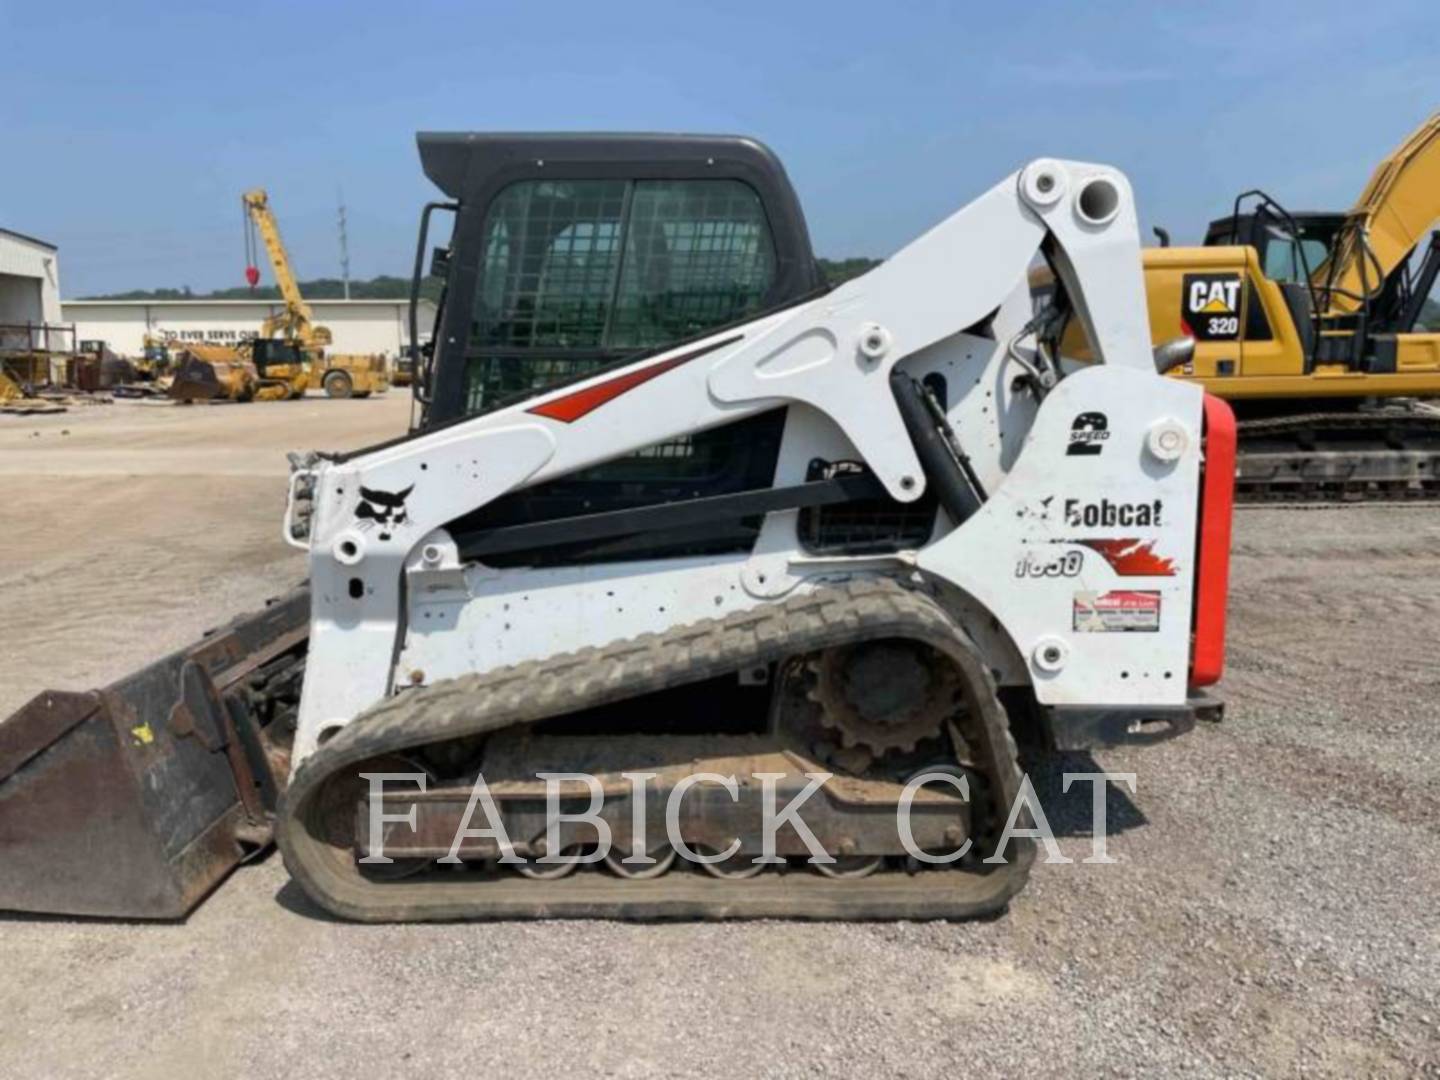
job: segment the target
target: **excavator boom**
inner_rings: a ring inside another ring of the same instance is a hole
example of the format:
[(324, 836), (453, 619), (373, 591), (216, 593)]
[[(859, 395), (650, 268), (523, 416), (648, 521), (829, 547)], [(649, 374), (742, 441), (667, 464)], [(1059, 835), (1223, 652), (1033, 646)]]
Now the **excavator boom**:
[(1440, 216), (1440, 112), (1435, 113), (1409, 135), (1399, 147), (1377, 165), (1360, 197), (1350, 211), (1331, 258), (1314, 272), (1314, 283), (1328, 294), (1328, 313), (1339, 315), (1354, 314), (1379, 292), (1390, 275), (1409, 258), (1416, 246)]

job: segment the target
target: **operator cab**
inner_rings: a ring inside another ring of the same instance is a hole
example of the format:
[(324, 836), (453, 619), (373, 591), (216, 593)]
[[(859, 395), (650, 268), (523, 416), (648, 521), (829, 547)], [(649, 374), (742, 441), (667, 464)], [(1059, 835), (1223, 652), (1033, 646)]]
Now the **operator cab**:
[(297, 344), (279, 339), (259, 337), (253, 339), (251, 358), (260, 377), (267, 378), (267, 369), (281, 367), (295, 367), (306, 362), (308, 358), (304, 350)]
[[(1310, 352), (1315, 342), (1307, 324), (1313, 321), (1314, 290), (1323, 304), (1330, 258), (1346, 227), (1348, 214), (1316, 211), (1288, 213), (1266, 198), (1253, 212), (1228, 216), (1211, 222), (1205, 236), (1204, 246), (1248, 245), (1256, 250), (1264, 275), (1279, 284)], [(1398, 266), (1371, 294), (1363, 312), (1369, 333), (1412, 333), (1427, 316), (1434, 320), (1437, 303), (1429, 298), (1440, 275), (1440, 232), (1432, 231), (1429, 241)], [(1336, 317), (1334, 325), (1354, 329), (1358, 318)]]
[[(433, 252), (430, 274), (443, 280), (431, 348), (421, 352), (413, 383), (423, 431), (496, 409), (812, 298), (826, 290), (797, 197), (776, 154), (756, 140), (736, 136), (422, 133), (417, 137), (424, 171), (452, 202), (427, 206), (422, 222), (412, 289), (411, 340), (419, 338), (415, 317), (430, 212), (443, 209), (455, 215), (449, 246)], [(595, 513), (623, 511), (770, 488), (774, 484), (787, 410), (782, 407), (697, 432), (502, 497), (450, 526), (456, 537)], [(546, 565), (748, 551), (756, 539), (764, 514), (748, 514), (723, 526), (653, 529), (619, 543), (559, 542), (549, 547), (486, 557), (490, 565)], [(931, 495), (903, 506), (886, 496), (835, 508), (816, 508), (801, 519), (815, 550), (894, 550), (923, 542), (933, 527), (937, 505)], [(853, 463), (811, 463), (820, 481)]]
[(1303, 284), (1326, 260), (1345, 219), (1345, 214), (1329, 212), (1300, 212), (1287, 215), (1289, 220), (1261, 206), (1253, 213), (1232, 215), (1210, 222), (1203, 242), (1204, 246), (1250, 246), (1256, 250), (1265, 276), (1278, 283)]
[(426, 408), (423, 427), (486, 411), (812, 296), (824, 288), (798, 200), (776, 155), (754, 139), (729, 136), (421, 133), (417, 140), (425, 173), (450, 199), (455, 218), (449, 248), (436, 253), (445, 282), (434, 333), (443, 354), (418, 364), (417, 393)]

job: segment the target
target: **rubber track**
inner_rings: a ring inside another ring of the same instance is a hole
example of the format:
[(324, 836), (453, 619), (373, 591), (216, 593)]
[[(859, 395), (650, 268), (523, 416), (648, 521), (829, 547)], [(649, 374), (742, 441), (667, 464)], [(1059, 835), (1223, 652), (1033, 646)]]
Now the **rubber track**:
[(437, 874), (400, 881), (374, 882), (359, 874), (352, 850), (325, 841), (321, 794), (327, 781), (366, 760), (436, 741), (495, 731), (860, 640), (900, 637), (922, 641), (953, 659), (975, 694), (965, 735), (999, 797), (995, 802), (1003, 816), (1018, 795), (1020, 775), (1014, 743), (988, 667), (963, 631), (933, 599), (889, 578), (871, 578), (827, 586), (750, 611), (403, 692), (356, 718), (299, 767), (280, 807), (277, 839), (289, 871), (314, 901), (341, 918), (370, 922), (488, 918), (680, 918), (921, 919), (973, 917), (999, 911), (1025, 884), (1035, 848), (1029, 839), (1012, 840), (1007, 862), (979, 872), (952, 869), (880, 873), (855, 881), (832, 880), (810, 872), (768, 873), (744, 881), (723, 881), (698, 873), (674, 872), (653, 880), (635, 881), (584, 871), (556, 881), (534, 881), (517, 875)]
[[(1326, 433), (1365, 432), (1378, 441), (1397, 442), (1404, 446), (1407, 436), (1421, 436), (1429, 445), (1412, 449), (1396, 449), (1396, 457), (1434, 452), (1434, 444), (1440, 436), (1440, 415), (1420, 411), (1378, 410), (1303, 414), (1241, 421), (1238, 426), (1239, 475), (1235, 501), (1243, 503), (1296, 503), (1382, 501), (1418, 502), (1440, 500), (1440, 473), (1402, 487), (1398, 482), (1350, 481), (1340, 476), (1271, 483), (1263, 477), (1245, 476), (1248, 439), (1295, 436), (1294, 449), (1287, 452), (1301, 458), (1306, 452), (1299, 437), (1315, 435), (1323, 439)], [(1272, 448), (1258, 449), (1251, 444), (1250, 453), (1276, 453)], [(1366, 451), (1365, 456), (1373, 461), (1375, 451)]]

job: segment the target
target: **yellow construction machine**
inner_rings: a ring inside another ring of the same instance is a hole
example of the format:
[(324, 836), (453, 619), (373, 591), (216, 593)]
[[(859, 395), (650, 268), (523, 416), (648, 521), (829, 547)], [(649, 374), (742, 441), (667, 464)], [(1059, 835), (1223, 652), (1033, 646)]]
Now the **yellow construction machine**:
[(168, 343), (163, 350), (173, 374), (167, 393), (172, 399), (184, 403), (213, 400), (247, 402), (263, 395), (263, 399), (277, 399), (284, 395), (283, 384), (263, 384), (254, 365), (244, 353), (232, 346), (192, 342)]
[(1434, 114), (1379, 163), (1355, 205), (1345, 212), (1290, 212), (1262, 190), (1247, 191), (1236, 199), (1231, 214), (1210, 223), (1202, 247), (1154, 247), (1143, 252), (1150, 319), (1155, 344), (1191, 338), (1194, 351), (1174, 350), (1172, 373), (1230, 401), (1240, 419), (1239, 497), (1255, 499), (1294, 498), (1440, 497), (1440, 411), (1415, 399), (1440, 398), (1440, 304), (1432, 295), (1440, 270), (1440, 234), (1432, 231), (1440, 216), (1440, 113)]
[[(1440, 113), (1434, 114), (1379, 163), (1355, 205), (1347, 211), (1290, 211), (1259, 188), (1236, 197), (1231, 213), (1210, 223), (1200, 247), (1171, 247), (1165, 229), (1155, 229), (1162, 245), (1142, 252), (1153, 343), (1172, 377), (1196, 382), (1232, 404), (1240, 424), (1236, 497), (1246, 501), (1399, 498), (1440, 499), (1440, 408), (1424, 399), (1440, 399), (1440, 246)], [(1088, 356), (1080, 319), (1068, 318), (1062, 347), (1069, 356)], [(1043, 267), (1030, 277), (1038, 298), (1048, 295), (1053, 276)]]
[(327, 327), (315, 324), (313, 313), (300, 290), (266, 192), (256, 188), (241, 196), (246, 216), (247, 280), (252, 288), (259, 283), (258, 252), (263, 245), (284, 304), (283, 310), (265, 319), (256, 337), (236, 347), (222, 346), (183, 347), (190, 353), (169, 351), (178, 359), (170, 395), (180, 400), (216, 399), (242, 401), (259, 400), (290, 400), (303, 397), (307, 390), (322, 390), (331, 398), (365, 397), (388, 390), (389, 378), (383, 356), (326, 353), (333, 337)]
[(247, 215), (247, 279), (253, 288), (260, 281), (256, 259), (260, 245), (264, 247), (285, 309), (265, 320), (254, 344), (253, 359), (262, 376), (269, 374), (289, 382), (300, 397), (307, 389), (323, 390), (333, 398), (364, 397), (387, 390), (390, 384), (383, 357), (348, 354), (326, 354), (333, 337), (327, 327), (314, 324), (312, 309), (302, 296), (265, 189), (247, 191), (241, 198)]

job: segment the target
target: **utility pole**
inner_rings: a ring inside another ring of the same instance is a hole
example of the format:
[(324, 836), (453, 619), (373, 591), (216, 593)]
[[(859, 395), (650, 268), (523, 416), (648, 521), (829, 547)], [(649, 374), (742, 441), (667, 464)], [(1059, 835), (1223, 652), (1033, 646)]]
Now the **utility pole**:
[(340, 251), (340, 258), (345, 300), (350, 300), (350, 264), (348, 250), (348, 242), (345, 204), (343, 200), (343, 192), (337, 185), (338, 216)]

